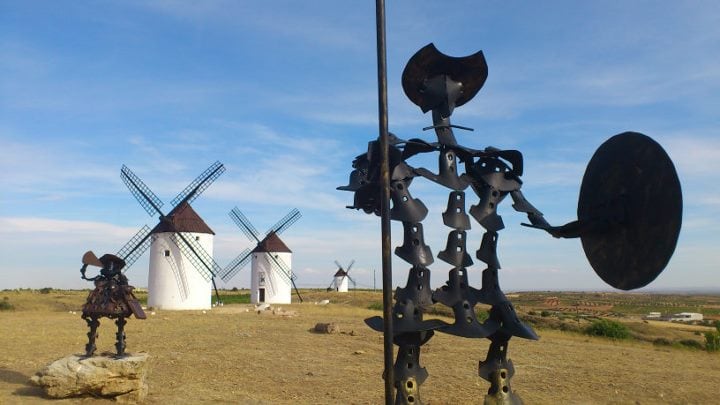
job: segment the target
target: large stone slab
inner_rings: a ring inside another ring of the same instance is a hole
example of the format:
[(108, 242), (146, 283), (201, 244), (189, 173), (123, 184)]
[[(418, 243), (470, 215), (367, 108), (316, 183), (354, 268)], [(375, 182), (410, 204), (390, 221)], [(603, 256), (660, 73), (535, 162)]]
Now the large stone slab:
[(133, 403), (142, 402), (147, 394), (148, 388), (146, 382), (148, 353), (141, 353), (118, 358), (107, 355), (88, 357), (73, 355), (62, 358), (51, 363), (30, 379), (32, 383), (43, 388), (47, 396), (54, 398), (63, 398), (90, 395), (112, 398), (120, 402)]

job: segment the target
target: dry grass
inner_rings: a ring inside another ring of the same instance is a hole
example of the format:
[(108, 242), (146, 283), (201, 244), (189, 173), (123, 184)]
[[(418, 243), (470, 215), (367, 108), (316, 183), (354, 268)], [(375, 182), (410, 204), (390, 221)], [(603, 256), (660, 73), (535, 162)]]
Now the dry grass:
[[(382, 404), (382, 336), (365, 327), (363, 319), (380, 313), (364, 308), (380, 299), (378, 294), (357, 292), (341, 296), (321, 293), (306, 294), (306, 303), (283, 306), (299, 313), (296, 317), (257, 315), (246, 305), (229, 305), (203, 313), (199, 311), (181, 312), (159, 311), (144, 321), (132, 320), (127, 324), (128, 351), (145, 351), (151, 355), (148, 404), (238, 403), (243, 404), (326, 404), (343, 403)], [(538, 342), (512, 339), (509, 353), (517, 369), (512, 388), (529, 404), (686, 404), (718, 403), (717, 388), (720, 384), (720, 355), (699, 351), (655, 346), (642, 342), (617, 342), (556, 331), (539, 330), (542, 339)], [(0, 404), (46, 403), (39, 390), (27, 385), (27, 379), (51, 361), (84, 350), (86, 327), (79, 315), (67, 312), (79, 309), (86, 292), (53, 292), (49, 294), (4, 292), (17, 310), (0, 312)], [(481, 402), (488, 384), (477, 376), (477, 361), (484, 358), (489, 342), (437, 334), (425, 347), (421, 361), (431, 375), (422, 388), (422, 398), (428, 404), (461, 404)], [(99, 350), (112, 350), (115, 327), (106, 319), (100, 327)], [(318, 322), (337, 322), (344, 333), (328, 335), (311, 333), (310, 329)], [(53, 401), (60, 404), (97, 403), (107, 400), (87, 398)], [(334, 303), (324, 306), (312, 303), (329, 296)]]

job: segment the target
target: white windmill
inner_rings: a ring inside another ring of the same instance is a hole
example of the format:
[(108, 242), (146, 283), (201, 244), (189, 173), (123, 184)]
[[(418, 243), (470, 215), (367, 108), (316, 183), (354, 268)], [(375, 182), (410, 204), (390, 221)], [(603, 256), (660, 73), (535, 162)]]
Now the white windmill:
[(356, 260), (352, 260), (345, 269), (336, 259), (335, 264), (337, 265), (338, 269), (334, 275), (331, 283), (327, 290), (328, 291), (334, 290), (338, 292), (348, 292), (348, 288), (349, 282), (355, 287), (355, 282), (348, 274), (353, 265)]
[(226, 267), (222, 276), (223, 281), (227, 282), (239, 272), (251, 258), (251, 303), (290, 304), (293, 287), (299, 300), (303, 301), (295, 284), (296, 277), (292, 272), (291, 268), (292, 252), (278, 235), (298, 220), (302, 216), (298, 210), (294, 209), (267, 231), (264, 237), (260, 238), (260, 234), (257, 230), (236, 206), (229, 214), (232, 219), (248, 238), (258, 243), (254, 249), (246, 249)]
[(160, 221), (152, 230), (139, 236), (137, 246), (143, 246), (150, 239), (150, 257), (148, 283), (148, 306), (160, 309), (181, 310), (210, 309), (212, 305), (211, 298), (213, 286), (219, 303), (220, 299), (213, 279), (222, 271), (212, 257), (214, 233), (193, 209), (190, 205), (211, 183), (226, 170), (220, 162), (215, 162), (172, 200), (173, 207), (166, 216), (161, 210), (163, 203), (131, 170), (124, 165), (121, 170), (121, 177), (137, 200), (150, 216), (159, 215)]

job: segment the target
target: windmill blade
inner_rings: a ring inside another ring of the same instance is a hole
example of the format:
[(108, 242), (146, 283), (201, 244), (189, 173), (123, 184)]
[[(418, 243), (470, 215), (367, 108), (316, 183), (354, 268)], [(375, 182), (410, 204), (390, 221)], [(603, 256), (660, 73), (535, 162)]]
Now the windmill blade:
[(150, 232), (151, 230), (146, 224), (118, 251), (117, 256), (123, 259), (126, 263), (123, 272), (126, 272), (134, 263), (150, 246)]
[(175, 259), (169, 256), (164, 256), (165, 259), (169, 264), (175, 278), (178, 289), (180, 293), (181, 300), (186, 300), (188, 295), (188, 285), (186, 275), (186, 273), (180, 269), (178, 267)]
[(264, 253), (271, 259), (268, 261), (273, 269), (282, 274), (284, 280), (289, 283), (292, 281), (291, 272), (289, 267), (280, 257), (276, 257), (267, 252)]
[(294, 208), (284, 217), (273, 226), (265, 233), (268, 235), (272, 232), (279, 234), (288, 228), (300, 219), (302, 215), (298, 209)]
[(247, 248), (242, 252), (232, 261), (223, 269), (223, 274), (221, 277), (222, 280), (227, 283), (243, 268), (247, 265), (251, 256), (251, 249)]
[(189, 260), (206, 281), (210, 281), (219, 274), (221, 268), (214, 260), (204, 249), (204, 248), (191, 237), (188, 237), (182, 233), (177, 232), (170, 235), (170, 238), (179, 249), (185, 258)]
[(241, 230), (250, 240), (254, 240), (258, 243), (260, 243), (260, 235), (256, 228), (252, 224), (238, 208), (234, 207), (230, 212), (229, 215), (235, 223)]
[(355, 280), (348, 275), (347, 276), (347, 277), (352, 284), (354, 289), (356, 287), (356, 283)]
[(345, 271), (342, 265), (336, 260), (333, 262), (336, 264), (339, 269), (340, 270), (341, 270)]
[(300, 302), (304, 302), (295, 283), (297, 277), (295, 274), (291, 274), (289, 267), (279, 257), (275, 257), (266, 252), (265, 254), (271, 258), (271, 266), (282, 274), (283, 274), (286, 280), (290, 282), (297, 295)]
[(170, 202), (175, 207), (185, 202), (191, 203), (205, 190), (225, 171), (224, 165), (218, 161), (216, 161), (207, 169), (194, 180)]
[(349, 264), (345, 270), (346, 274), (349, 273), (350, 269), (351, 269), (355, 262), (354, 258)]
[(123, 165), (121, 169), (121, 177), (123, 181), (140, 204), (150, 216), (158, 215), (162, 216), (164, 215), (160, 209), (163, 205), (163, 203), (138, 176), (135, 175), (127, 166)]
[(331, 291), (333, 288), (334, 283), (335, 285), (335, 279), (333, 276), (333, 279), (330, 284), (326, 289), (327, 291)]

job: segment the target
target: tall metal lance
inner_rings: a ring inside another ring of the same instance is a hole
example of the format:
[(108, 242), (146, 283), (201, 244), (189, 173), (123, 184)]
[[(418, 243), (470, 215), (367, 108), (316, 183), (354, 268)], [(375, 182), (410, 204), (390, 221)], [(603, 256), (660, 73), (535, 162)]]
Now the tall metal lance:
[(384, 349), (385, 404), (389, 405), (393, 404), (394, 390), (393, 359), (392, 295), (391, 231), (390, 216), (389, 140), (388, 127), (387, 81), (385, 21), (385, 0), (376, 0), (377, 59), (378, 75), (378, 103), (381, 161), (380, 173), (381, 179), (381, 196), (380, 200), (381, 212), (382, 260)]

